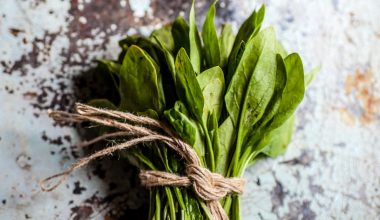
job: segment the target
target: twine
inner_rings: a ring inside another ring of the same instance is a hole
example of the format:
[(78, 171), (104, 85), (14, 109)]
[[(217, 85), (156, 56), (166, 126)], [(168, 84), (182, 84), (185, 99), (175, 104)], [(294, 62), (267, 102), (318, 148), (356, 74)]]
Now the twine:
[[(102, 140), (112, 137), (132, 136), (131, 140), (101, 150), (79, 160), (64, 171), (49, 177), (41, 181), (40, 186), (43, 191), (52, 191), (65, 181), (70, 174), (81, 167), (100, 157), (111, 154), (116, 151), (129, 148), (140, 143), (159, 141), (164, 143), (169, 147), (180, 155), (184, 159), (186, 167), (186, 176), (180, 176), (172, 173), (157, 171), (141, 170), (139, 175), (142, 185), (149, 187), (163, 186), (184, 187), (188, 187), (192, 186), (197, 196), (206, 202), (211, 214), (215, 220), (227, 220), (229, 219), (219, 201), (219, 200), (229, 194), (233, 193), (242, 194), (245, 182), (243, 178), (226, 178), (219, 174), (210, 172), (207, 168), (202, 167), (198, 156), (191, 146), (182, 141), (172, 130), (163, 123), (157, 120), (151, 118), (113, 110), (108, 110), (97, 108), (82, 104), (76, 102), (75, 107), (75, 113), (69, 113), (61, 111), (49, 111), (49, 116), (58, 122), (82, 122), (87, 121), (119, 129), (119, 131), (102, 135), (91, 140), (81, 143), (80, 146), (87, 146)], [(59, 178), (55, 184), (50, 185), (51, 181)]]

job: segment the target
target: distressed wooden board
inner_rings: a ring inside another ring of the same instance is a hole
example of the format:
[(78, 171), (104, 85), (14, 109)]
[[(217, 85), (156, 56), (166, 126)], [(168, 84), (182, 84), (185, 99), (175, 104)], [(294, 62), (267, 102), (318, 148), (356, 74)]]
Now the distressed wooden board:
[[(5, 0), (0, 7), (0, 97), (2, 104), (0, 115), (0, 169), (0, 219), (98, 219), (113, 218), (121, 213), (120, 207), (127, 206), (133, 209), (126, 214), (137, 218), (140, 214), (135, 209), (141, 206), (140, 198), (148, 196), (136, 184), (128, 180), (135, 175), (134, 170), (122, 161), (112, 162), (106, 159), (74, 173), (66, 183), (50, 194), (41, 192), (38, 183), (42, 178), (60, 171), (75, 161), (83, 153), (74, 146), (80, 140), (75, 128), (55, 126), (47, 116), (46, 109), (50, 108), (68, 110), (74, 101), (87, 98), (89, 91), (81, 89), (91, 85), (91, 81), (84, 80), (80, 75), (94, 65), (94, 58), (114, 58), (118, 50), (117, 41), (126, 34), (149, 34), (151, 30), (188, 11), (190, 1), (139, 0), (95, 1), (21, 1)], [(357, 1), (351, 0), (315, 1), (264, 1), (267, 7), (266, 26), (274, 25), (287, 50), (300, 52), (307, 70), (321, 63), (322, 70), (309, 89), (303, 103), (297, 113), (298, 117), (296, 131), (288, 151), (284, 156), (259, 162), (246, 172), (248, 183), (243, 199), (243, 219), (380, 219), (380, 214), (380, 90), (380, 2), (376, 0)], [(219, 24), (229, 20), (236, 27), (262, 1), (218, 1)], [(197, 0), (197, 11), (203, 15), (210, 2)]]

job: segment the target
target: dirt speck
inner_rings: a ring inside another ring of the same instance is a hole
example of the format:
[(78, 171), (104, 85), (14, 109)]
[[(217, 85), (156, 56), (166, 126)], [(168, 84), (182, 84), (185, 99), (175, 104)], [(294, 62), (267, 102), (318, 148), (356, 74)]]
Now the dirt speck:
[(21, 33), (25, 31), (15, 28), (9, 28), (10, 33), (15, 37), (16, 37)]
[(73, 194), (79, 195), (80, 194), (84, 191), (86, 190), (86, 188), (81, 186), (80, 187), (80, 183), (81, 182), (77, 181), (75, 182), (74, 183), (74, 187)]

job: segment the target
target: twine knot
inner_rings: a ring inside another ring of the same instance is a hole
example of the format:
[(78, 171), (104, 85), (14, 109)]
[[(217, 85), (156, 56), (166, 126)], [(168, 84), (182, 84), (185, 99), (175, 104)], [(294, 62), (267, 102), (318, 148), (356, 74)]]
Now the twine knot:
[[(139, 176), (142, 183), (145, 187), (166, 186), (182, 186), (187, 187), (192, 186), (197, 196), (206, 202), (212, 216), (217, 220), (228, 220), (228, 216), (219, 202), (220, 199), (231, 193), (235, 193), (239, 194), (243, 192), (245, 181), (241, 178), (226, 178), (219, 174), (210, 172), (211, 171), (201, 166), (200, 160), (198, 156), (191, 146), (182, 141), (174, 132), (163, 123), (157, 120), (151, 118), (118, 111), (101, 109), (78, 103), (75, 106), (75, 113), (70, 113), (59, 111), (49, 111), (49, 116), (59, 122), (82, 122), (87, 121), (115, 128), (119, 130), (115, 132), (102, 135), (91, 140), (81, 143), (80, 146), (84, 147), (105, 139), (113, 137), (122, 137), (129, 136), (134, 137), (127, 141), (101, 150), (79, 160), (65, 171), (49, 177), (41, 181), (41, 187), (43, 191), (49, 191), (53, 190), (57, 187), (74, 171), (87, 164), (93, 160), (106, 155), (111, 154), (116, 151), (129, 148), (140, 143), (152, 142), (157, 141), (165, 143), (165, 145), (175, 151), (184, 159), (186, 167), (185, 172), (187, 176), (180, 176), (176, 174), (160, 171), (146, 170), (142, 170)], [(56, 184), (50, 185), (49, 181), (60, 177)]]
[(240, 194), (242, 193), (245, 185), (245, 180), (241, 178), (226, 178), (219, 174), (211, 172), (207, 169), (195, 164), (190, 164), (186, 166), (186, 176), (181, 176), (171, 173), (159, 171), (154, 171), (142, 170), (139, 175), (142, 185), (147, 187), (164, 186), (180, 186), (185, 187), (192, 186), (197, 195), (204, 201), (217, 201), (229, 194), (233, 193)]

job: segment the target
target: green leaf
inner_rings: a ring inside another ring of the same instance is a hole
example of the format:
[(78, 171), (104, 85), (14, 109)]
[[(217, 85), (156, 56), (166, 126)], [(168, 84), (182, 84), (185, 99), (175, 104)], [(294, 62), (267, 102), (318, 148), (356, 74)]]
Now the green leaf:
[(294, 112), (296, 108), (302, 100), (304, 96), (305, 89), (304, 78), (304, 74), (302, 61), (298, 54), (294, 53), (287, 56), (284, 61), (287, 75), (287, 79), (285, 87), (282, 96), (280, 105), (277, 113), (273, 120), (272, 124), (271, 124), (274, 128), (278, 127), (288, 119)]
[(203, 139), (200, 132), (198, 127), (195, 121), (190, 118), (186, 113), (185, 106), (178, 100), (173, 108), (165, 111), (164, 114), (166, 118), (170, 123), (179, 136), (187, 143), (192, 146), (197, 153), (201, 160), (204, 156), (205, 151), (204, 146)]
[(154, 40), (160, 41), (160, 44), (164, 45), (164, 46), (167, 50), (172, 51), (174, 50), (174, 40), (172, 34), (172, 27), (169, 23), (169, 25), (166, 25), (159, 29), (155, 30), (151, 33), (151, 37), (152, 41), (156, 41)]
[(315, 67), (306, 74), (305, 75), (305, 87), (308, 87), (309, 85), (313, 80), (317, 74), (318, 73), (319, 73), (321, 69), (321, 65), (319, 65)]
[(203, 120), (206, 121), (211, 113), (215, 112), (217, 119), (219, 119), (222, 109), (223, 105), (224, 86), (224, 77), (223, 72), (219, 66), (217, 66), (206, 70), (197, 76), (197, 80), (203, 93), (204, 101), (203, 116)]
[(234, 43), (235, 37), (235, 36), (232, 29), (232, 26), (228, 24), (224, 24), (226, 25), (223, 25), (221, 33), (219, 40), (220, 56), (220, 65), (222, 68), (227, 64), (229, 55), (230, 55)]
[(98, 64), (101, 64), (106, 66), (110, 72), (118, 75), (120, 70), (121, 65), (118, 63), (112, 60), (100, 59), (102, 60), (98, 60)]
[(246, 45), (244, 41), (242, 41), (238, 48), (236, 50), (232, 50), (228, 61), (227, 73), (225, 75), (226, 85), (229, 85), (232, 78), (235, 73), (237, 67), (245, 50), (245, 47)]
[(166, 47), (164, 43), (162, 43), (160, 39), (155, 36), (154, 37), (154, 38), (157, 42), (161, 48), (164, 53), (165, 59), (168, 66), (168, 68), (172, 76), (174, 83), (175, 83), (176, 76), (175, 75), (175, 68), (174, 59), (172, 55), (168, 49)]
[(228, 159), (233, 145), (236, 137), (235, 128), (232, 121), (230, 117), (227, 117), (223, 123), (219, 126), (219, 148), (216, 148), (215, 156), (216, 162), (216, 171), (221, 174), (225, 176), (227, 173), (228, 163)]
[(291, 140), (292, 134), (294, 129), (295, 119), (294, 115), (291, 117), (284, 123), (281, 126), (270, 132), (270, 134), (268, 137), (269, 141), (269, 144), (264, 148), (262, 152), (268, 156), (272, 157), (276, 157), (283, 154), (286, 150), (287, 147)]
[(236, 60), (237, 55), (239, 50), (241, 50), (241, 46), (242, 42), (247, 42), (251, 39), (256, 36), (256, 35), (259, 31), (264, 18), (265, 12), (265, 7), (263, 4), (260, 9), (257, 12), (255, 11), (245, 20), (239, 30), (237, 35), (236, 36), (231, 54), (228, 65), (228, 70), (227, 75), (230, 76), (226, 78), (226, 82), (229, 83), (229, 80), (235, 72), (235, 70), (238, 64), (239, 64), (239, 60)]
[(253, 11), (253, 12), (243, 23), (239, 30), (234, 43), (234, 48), (238, 45), (243, 41), (247, 42), (249, 39), (254, 37), (259, 31), (261, 27), (261, 25), (264, 19), (265, 11), (265, 7), (263, 4), (258, 11)]
[(190, 46), (189, 31), (189, 27), (185, 20), (184, 21), (183, 17), (179, 16), (173, 23), (171, 32), (174, 40), (174, 49), (173, 54), (177, 54), (180, 49), (183, 48), (185, 49), (187, 53), (190, 53)]
[(250, 133), (245, 143), (247, 153), (244, 154), (251, 153), (255, 151), (257, 152), (261, 150), (265, 146), (264, 142), (259, 143), (260, 139), (264, 139), (266, 135), (276, 127), (271, 126), (273, 119), (277, 113), (281, 103), (282, 99), (282, 94), (285, 87), (287, 78), (285, 65), (284, 61), (281, 56), (277, 53), (276, 60), (276, 73), (275, 88), (273, 94), (270, 101), (267, 106), (263, 115), (259, 121), (254, 125), (254, 129)]
[(220, 55), (219, 44), (216, 30), (214, 22), (215, 12), (215, 1), (210, 7), (207, 14), (203, 27), (202, 32), (202, 37), (204, 45), (205, 56), (206, 64), (207, 67), (212, 67), (220, 65)]
[(246, 48), (243, 54), (240, 62), (233, 77), (225, 95), (225, 99), (227, 110), (236, 128), (238, 125), (239, 116), (242, 115), (241, 121), (248, 120), (244, 122), (244, 127), (252, 127), (256, 121), (260, 118), (264, 111), (266, 105), (269, 101), (273, 93), (276, 69), (274, 49), (275, 34), (273, 28), (267, 28), (247, 43)]
[(201, 70), (201, 42), (196, 24), (194, 6), (194, 0), (193, 0), (192, 5), (189, 16), (189, 30), (190, 50), (190, 57), (191, 63), (196, 74), (199, 74)]
[(187, 108), (200, 123), (202, 120), (204, 101), (202, 91), (196, 78), (196, 74), (193, 69), (189, 58), (186, 53), (186, 51), (182, 48), (178, 53), (175, 61), (176, 75), (176, 90), (179, 97), (181, 101), (185, 104)]
[(132, 45), (128, 50), (124, 58), (120, 71), (120, 88), (121, 101), (120, 108), (135, 112), (141, 112), (150, 109), (160, 112), (165, 108), (165, 101), (162, 87), (161, 78), (157, 64), (154, 61), (147, 53), (137, 46)]
[(261, 118), (265, 111), (266, 107), (270, 100), (274, 91), (276, 72), (276, 55), (274, 51), (275, 47), (275, 34), (273, 28), (267, 28), (249, 41), (234, 75), (233, 76), (225, 97), (225, 99), (227, 110), (234, 124), (238, 129), (236, 145), (232, 163), (234, 163), (232, 172), (241, 172), (238, 169), (240, 156), (243, 145), (248, 134), (252, 133), (253, 127), (257, 121)]

